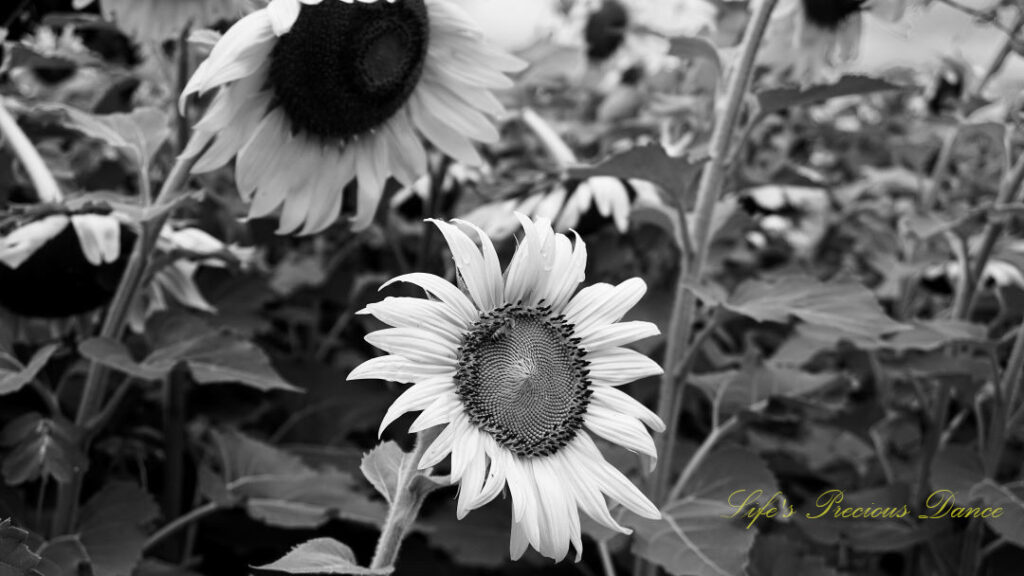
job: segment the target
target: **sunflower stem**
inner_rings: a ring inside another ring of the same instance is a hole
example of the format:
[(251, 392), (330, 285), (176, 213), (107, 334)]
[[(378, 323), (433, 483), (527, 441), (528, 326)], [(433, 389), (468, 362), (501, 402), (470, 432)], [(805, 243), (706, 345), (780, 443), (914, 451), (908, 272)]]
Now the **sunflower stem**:
[[(659, 450), (677, 433), (679, 414), (685, 404), (680, 400), (684, 393), (687, 374), (677, 374), (677, 365), (686, 354), (687, 345), (692, 337), (696, 312), (696, 295), (686, 287), (690, 283), (699, 283), (708, 257), (714, 213), (724, 183), (726, 164), (753, 72), (755, 59), (771, 15), (778, 0), (764, 0), (757, 9), (744, 34), (739, 59), (731, 77), (725, 97), (725, 103), (711, 137), (709, 162), (702, 172), (695, 209), (696, 215), (693, 232), (694, 250), (693, 258), (683, 256), (677, 285), (667, 341), (664, 371), (660, 386), (658, 413), (667, 426), (667, 432), (658, 438)], [(663, 461), (653, 483), (653, 496), (656, 502), (660, 501), (671, 465), (672, 454), (663, 452)]]
[(378, 540), (370, 568), (377, 569), (393, 567), (397, 559), (403, 541), (418, 515), (421, 507), (427, 496), (436, 486), (433, 482), (425, 478), (424, 472), (419, 470), (418, 464), (422, 456), (440, 433), (440, 427), (435, 427), (417, 434), (413, 452), (404, 457), (399, 470), (397, 488), (384, 525)]
[(59, 203), (63, 198), (58, 183), (35, 147), (6, 107), (2, 98), (0, 98), (0, 132), (13, 151), (21, 161), (35, 189), (41, 203)]
[[(171, 214), (171, 210), (160, 210), (151, 220), (144, 222), (140, 234), (100, 331), (101, 338), (120, 339), (124, 329), (132, 303), (142, 284), (161, 230)], [(87, 428), (101, 409), (109, 378), (107, 368), (93, 361), (89, 366), (82, 395), (77, 409), (75, 423), (85, 431), (81, 440), (83, 452), (87, 452), (91, 440), (100, 430)], [(75, 524), (85, 469), (77, 469), (69, 483), (60, 485), (56, 509), (51, 527), (53, 536), (69, 533)], [(175, 194), (186, 185), (192, 167), (201, 154), (197, 154), (187, 158), (179, 157), (162, 187), (155, 204), (161, 206), (170, 202)]]

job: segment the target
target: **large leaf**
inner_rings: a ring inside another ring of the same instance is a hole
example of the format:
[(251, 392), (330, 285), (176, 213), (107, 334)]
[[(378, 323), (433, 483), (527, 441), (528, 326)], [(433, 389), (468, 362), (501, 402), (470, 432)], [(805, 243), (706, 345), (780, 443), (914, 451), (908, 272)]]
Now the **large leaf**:
[(761, 116), (766, 116), (791, 107), (802, 106), (820, 103), (836, 97), (866, 94), (880, 91), (903, 90), (907, 88), (876, 78), (858, 75), (848, 75), (831, 84), (810, 86), (798, 88), (784, 88), (764, 90), (755, 94), (758, 104), (758, 111)]
[(748, 572), (752, 576), (840, 576), (837, 570), (828, 566), (824, 559), (811, 553), (806, 545), (784, 535), (777, 533), (773, 534), (759, 534), (750, 556)]
[(998, 518), (985, 518), (988, 525), (1003, 538), (1019, 547), (1024, 548), (1024, 481), (1019, 481), (1008, 484), (1001, 485), (990, 479), (986, 479), (976, 485), (971, 492), (971, 500), (980, 500), (981, 506), (993, 509), (1001, 509), (1002, 512)]
[(236, 383), (252, 387), (262, 391), (284, 390), (298, 391), (279, 375), (264, 352), (245, 337), (227, 330), (215, 328), (198, 319), (182, 315), (183, 320), (154, 332), (162, 336), (158, 346), (143, 361), (135, 361), (122, 343), (106, 338), (93, 338), (85, 341), (78, 348), (84, 357), (143, 380), (156, 380), (164, 378), (179, 364), (184, 364), (198, 384)]
[(329, 538), (318, 538), (304, 543), (297, 546), (280, 559), (272, 563), (259, 567), (259, 569), (296, 574), (339, 574), (384, 576), (393, 572), (393, 568), (377, 569), (370, 569), (359, 566), (352, 550), (346, 545), (336, 540)]
[[(763, 505), (767, 505), (778, 491), (775, 479), (765, 464), (753, 452), (740, 448), (727, 448), (711, 454), (693, 477), (682, 498), (662, 507), (662, 520), (649, 520), (630, 515), (624, 520), (635, 528), (634, 553), (657, 564), (673, 575), (718, 576), (741, 576), (744, 572), (748, 553), (753, 545), (756, 530), (748, 527), (742, 503), (751, 495)], [(790, 508), (780, 496), (771, 502), (779, 509), (778, 516), (784, 516)]]
[(394, 441), (388, 441), (377, 446), (363, 457), (360, 468), (366, 478), (389, 503), (393, 503), (397, 489), (401, 467), (407, 455)]
[(721, 416), (726, 417), (751, 407), (773, 396), (792, 397), (805, 396), (821, 390), (839, 379), (839, 375), (832, 373), (821, 373), (817, 374), (766, 364), (756, 364), (742, 369), (691, 376), (691, 382), (704, 392), (712, 401), (715, 408)]
[[(848, 492), (837, 490), (819, 495), (817, 499), (806, 504), (795, 517), (797, 525), (811, 541), (828, 546), (845, 545), (855, 550), (866, 552), (888, 552), (905, 550), (924, 542), (946, 529), (941, 522), (928, 521), (915, 522), (909, 507), (909, 488), (905, 485), (894, 485), (857, 492)], [(852, 516), (858, 508), (868, 515), (877, 512), (877, 517), (857, 518)]]
[(33, 381), (38, 374), (58, 349), (57, 344), (49, 344), (37, 350), (27, 366), (23, 366), (12, 356), (0, 351), (0, 396), (16, 392)]
[(849, 282), (835, 282), (825, 283), (808, 276), (785, 276), (772, 280), (753, 280), (741, 284), (734, 293), (726, 297), (721, 290), (710, 287), (690, 287), (701, 299), (761, 322), (774, 322), (785, 323), (792, 317), (822, 328), (831, 328), (841, 333), (876, 338), (908, 328), (886, 316), (872, 292), (860, 284)]
[(72, 423), (62, 420), (55, 420), (43, 417), (37, 413), (27, 413), (9, 422), (0, 432), (0, 446), (12, 448), (3, 460), (2, 471), (4, 479), (8, 485), (14, 486), (46, 476), (51, 477), (62, 483), (70, 482), (76, 470), (84, 469), (88, 464), (88, 460), (79, 448), (79, 431)]
[(97, 576), (131, 576), (142, 557), (143, 548), (147, 538), (147, 527), (159, 517), (159, 509), (152, 496), (135, 484), (118, 481), (110, 482), (82, 508), (81, 519), (78, 528), (79, 538), (89, 556), (93, 574)]
[(166, 116), (157, 109), (148, 107), (135, 108), (131, 113), (119, 113), (104, 115), (91, 114), (63, 104), (39, 104), (39, 110), (45, 114), (51, 115), (55, 121), (86, 136), (100, 140), (122, 152), (138, 165), (148, 164), (154, 155), (164, 143), (171, 133)]
[(355, 479), (347, 473), (330, 468), (316, 469), (309, 466), (296, 456), (232, 430), (212, 433), (220, 473), (215, 474), (208, 470), (203, 474), (201, 487), (207, 497), (226, 505), (240, 505), (255, 519), (272, 525), (290, 528), (317, 528), (332, 518), (339, 518), (372, 525), (381, 525), (386, 515), (385, 507), (359, 491)]
[(685, 206), (692, 199), (693, 181), (697, 174), (702, 163), (687, 156), (679, 157), (671, 157), (658, 143), (636, 147), (609, 157), (593, 166), (575, 167), (568, 170), (569, 178), (585, 179), (598, 176), (608, 176), (623, 179), (635, 179), (647, 181), (659, 186), (669, 194), (677, 202), (682, 202)]

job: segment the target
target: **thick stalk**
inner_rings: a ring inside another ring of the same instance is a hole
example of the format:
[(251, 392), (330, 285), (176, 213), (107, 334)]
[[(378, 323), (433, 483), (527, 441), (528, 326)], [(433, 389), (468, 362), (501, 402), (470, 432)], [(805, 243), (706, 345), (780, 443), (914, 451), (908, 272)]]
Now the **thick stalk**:
[(403, 459), (399, 472), (396, 493), (377, 543), (374, 555), (370, 565), (370, 569), (380, 569), (394, 566), (404, 539), (417, 517), (425, 499), (432, 489), (431, 481), (426, 479), (418, 468), (419, 460), (440, 432), (440, 428), (433, 428), (417, 434), (416, 442), (413, 452)]
[[(664, 448), (668, 439), (677, 433), (678, 418), (684, 402), (679, 401), (685, 390), (686, 375), (677, 378), (676, 366), (685, 353), (685, 347), (691, 339), (696, 312), (696, 296), (685, 288), (687, 282), (699, 283), (707, 260), (711, 240), (710, 236), (714, 213), (725, 178), (725, 169), (732, 141), (748, 89), (758, 48), (777, 0), (764, 0), (759, 6), (745, 32), (737, 65), (733, 72), (725, 96), (725, 105), (712, 133), (708, 163), (702, 172), (695, 209), (696, 217), (693, 230), (695, 252), (691, 260), (684, 255), (677, 286), (667, 341), (664, 371), (660, 386), (658, 412), (667, 427), (667, 432), (658, 439), (659, 448)], [(667, 472), (671, 468), (671, 454), (662, 453), (663, 461), (654, 483), (653, 497), (659, 501)]]
[[(143, 225), (140, 237), (137, 241), (100, 332), (102, 338), (120, 339), (125, 326), (129, 309), (142, 283), (161, 229), (170, 216), (171, 210), (165, 210)], [(108, 382), (108, 370), (94, 361), (89, 367), (76, 416), (76, 424), (83, 428), (89, 424), (100, 410), (105, 395)], [(76, 517), (84, 470), (77, 470), (70, 482), (60, 485), (52, 527), (53, 535), (67, 534), (72, 528)], [(156, 201), (157, 207), (170, 202), (172, 198), (186, 183), (192, 166), (200, 155), (189, 158), (179, 157), (163, 185)], [(87, 450), (89, 441), (99, 431), (91, 430), (83, 440), (83, 449)]]
[(0, 98), (0, 131), (15, 154), (21, 162), (34, 187), (40, 202), (45, 203), (58, 203), (63, 199), (58, 183), (35, 147), (28, 138), (5, 106), (2, 98)]

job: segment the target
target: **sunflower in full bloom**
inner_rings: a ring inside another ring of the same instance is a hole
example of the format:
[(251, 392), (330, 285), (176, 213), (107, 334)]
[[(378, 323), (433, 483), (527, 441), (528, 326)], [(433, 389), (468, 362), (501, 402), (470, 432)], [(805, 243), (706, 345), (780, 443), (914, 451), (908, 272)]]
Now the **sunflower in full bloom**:
[[(244, 6), (242, 0), (99, 0), (104, 19), (114, 22), (132, 38), (161, 41), (176, 38), (189, 27), (199, 27), (211, 25), (223, 20), (235, 19), (242, 11)], [(96, 0), (75, 0), (73, 5), (78, 10), (93, 4)]]
[(582, 550), (580, 512), (612, 530), (628, 533), (610, 514), (606, 497), (645, 518), (660, 519), (659, 511), (627, 477), (605, 460), (593, 439), (594, 435), (648, 457), (652, 469), (656, 459), (655, 445), (646, 427), (663, 432), (663, 422), (648, 408), (618, 389), (620, 385), (663, 372), (656, 362), (624, 346), (660, 332), (649, 322), (621, 322), (622, 317), (646, 293), (645, 281), (635, 277), (618, 285), (596, 284), (575, 292), (584, 277), (588, 251), (582, 240), (555, 233), (547, 219), (519, 216), (525, 234), (504, 274), (490, 239), (472, 224), (481, 246), (454, 224), (434, 221), (448, 242), (465, 292), (436, 275), (411, 273), (391, 280), (419, 285), (435, 299), (387, 298), (363, 311), (394, 327), (368, 334), (367, 341), (390, 354), (369, 360), (353, 370), (348, 379), (376, 378), (414, 384), (388, 409), (380, 430), (408, 411), (422, 411), (409, 429), (414, 432), (445, 426), (418, 463), (428, 469), (451, 455), (451, 479), (460, 485), (457, 510), (460, 518), (494, 499), (507, 486), (512, 499), (511, 556), (517, 560), (529, 546), (556, 560), (564, 559), (571, 543), (579, 560)]
[(488, 42), (458, 7), (447, 0), (402, 0), (368, 3), (345, 0), (272, 0), (266, 7), (244, 17), (225, 33), (192, 77), (182, 95), (182, 105), (190, 95), (222, 87), (200, 123), (185, 155), (200, 155), (194, 173), (217, 169), (236, 157), (235, 174), (240, 194), (251, 203), (249, 217), (259, 218), (281, 209), (279, 233), (316, 233), (337, 220), (347, 184), (357, 180), (353, 226), (358, 230), (370, 225), (386, 182), (391, 178), (408, 187), (426, 172), (427, 156), (419, 134), (445, 154), (472, 166), (481, 161), (473, 142), (495, 142), (499, 134), (491, 120), (505, 111), (491, 90), (511, 87), (507, 73), (520, 69), (523, 63)]
[(902, 16), (907, 0), (787, 0), (780, 0), (773, 12), (765, 44), (762, 49), (762, 59), (769, 63), (791, 69), (794, 76), (802, 81), (818, 81), (829, 78), (830, 72), (835, 66), (855, 59), (858, 55), (864, 16), (869, 11), (875, 15), (890, 20), (897, 20)]

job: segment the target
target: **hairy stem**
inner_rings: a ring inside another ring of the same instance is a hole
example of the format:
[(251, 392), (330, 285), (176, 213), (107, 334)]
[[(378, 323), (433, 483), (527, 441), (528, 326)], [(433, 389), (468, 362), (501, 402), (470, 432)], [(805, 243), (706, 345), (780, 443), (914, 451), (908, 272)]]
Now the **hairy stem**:
[[(171, 210), (163, 210), (151, 220), (143, 224), (142, 229), (101, 329), (100, 336), (105, 338), (120, 339), (124, 329), (132, 302), (142, 284), (161, 230), (171, 214)], [(85, 428), (101, 409), (109, 380), (107, 368), (93, 361), (89, 366), (83, 391), (76, 414), (76, 425)], [(73, 527), (77, 514), (84, 470), (77, 470), (71, 481), (60, 486), (52, 527), (53, 535), (67, 534)], [(170, 202), (173, 196), (186, 185), (190, 170), (200, 155), (187, 158), (179, 157), (163, 185), (155, 204), (160, 206)], [(91, 438), (100, 430), (89, 430), (82, 442), (86, 451)]]
[(2, 98), (0, 98), (0, 132), (15, 154), (21, 161), (41, 203), (59, 203), (62, 199), (62, 194), (56, 180), (37, 150), (5, 106)]
[(377, 569), (390, 567), (395, 564), (403, 541), (418, 515), (423, 502), (431, 490), (430, 482), (425, 479), (418, 467), (420, 459), (439, 433), (440, 429), (436, 427), (417, 434), (416, 443), (412, 453), (404, 458), (398, 474), (398, 485), (385, 522), (378, 540), (370, 568)]
[[(677, 375), (676, 365), (686, 354), (686, 347), (691, 339), (696, 312), (696, 295), (685, 287), (687, 282), (699, 283), (704, 270), (711, 242), (711, 228), (715, 210), (725, 178), (726, 163), (751, 78), (757, 53), (768, 22), (777, 0), (765, 0), (758, 8), (745, 32), (737, 65), (733, 71), (725, 97), (725, 104), (711, 137), (709, 162), (702, 172), (695, 209), (696, 217), (693, 230), (694, 252), (692, 259), (683, 254), (667, 339), (664, 373), (660, 384), (658, 414), (667, 426), (667, 432), (658, 439), (659, 448), (664, 448), (668, 439), (677, 433), (679, 413), (683, 406), (681, 398), (685, 390), (686, 374)], [(671, 454), (663, 453), (663, 461), (654, 481), (653, 489), (655, 501), (659, 500), (668, 470), (671, 470)]]

